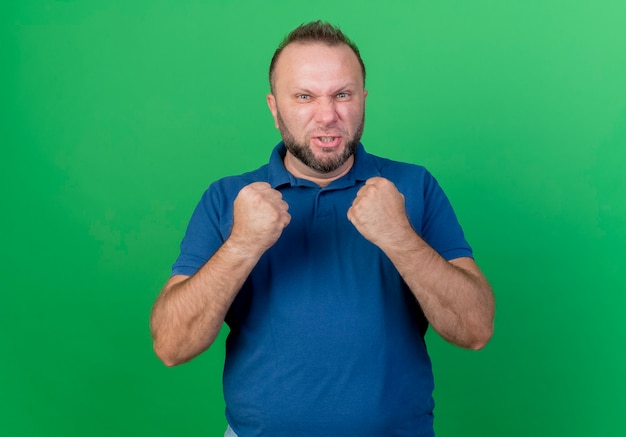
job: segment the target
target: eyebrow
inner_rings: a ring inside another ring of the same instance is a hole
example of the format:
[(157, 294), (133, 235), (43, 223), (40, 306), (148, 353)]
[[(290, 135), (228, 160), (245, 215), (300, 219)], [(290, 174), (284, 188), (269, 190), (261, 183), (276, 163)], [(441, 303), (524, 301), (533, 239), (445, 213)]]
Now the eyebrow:
[[(343, 92), (350, 91), (358, 90), (359, 88), (355, 83), (350, 82), (336, 88), (335, 90), (330, 92), (330, 94), (335, 94)], [(306, 87), (298, 86), (294, 86), (290, 92), (298, 93), (299, 92), (312, 95), (316, 94), (310, 89)]]

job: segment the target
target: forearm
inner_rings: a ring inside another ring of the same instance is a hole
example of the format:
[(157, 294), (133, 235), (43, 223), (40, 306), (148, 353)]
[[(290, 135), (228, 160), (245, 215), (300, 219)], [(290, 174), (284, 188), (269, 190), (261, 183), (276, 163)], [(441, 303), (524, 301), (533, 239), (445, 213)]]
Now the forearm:
[(151, 317), (151, 328), (155, 352), (166, 365), (171, 366), (186, 362), (205, 350), (212, 344), (219, 332), (227, 312), (247, 277), (256, 264), (260, 255), (253, 254), (228, 239), (208, 262), (191, 277), (172, 277), (166, 285), (154, 305)]
[(477, 349), (482, 348), (490, 338), (493, 330), (494, 304), (491, 288), (478, 267), (471, 258), (459, 258), (449, 262), (444, 259), (423, 240), (414, 230), (406, 214), (404, 197), (390, 180), (379, 177), (375, 177), (367, 180), (348, 210), (347, 217), (362, 235), (385, 252), (415, 296), (429, 322), (445, 339), (462, 347)]
[(242, 188), (233, 202), (233, 224), (230, 236), (202, 268), (192, 277), (171, 277), (155, 303), (151, 318), (151, 327), (155, 351), (164, 363), (169, 366), (186, 362), (208, 348), (216, 338), (230, 306), (247, 278), (264, 252), (274, 244), (290, 221), (287, 203), (283, 201), (281, 193), (265, 182), (254, 182)]
[(449, 262), (444, 259), (413, 231), (383, 249), (395, 266), (415, 296), (430, 324), (447, 341), (466, 348), (477, 349), (484, 347), (492, 335), (495, 304), (492, 291), (487, 281), (471, 258), (460, 258)]

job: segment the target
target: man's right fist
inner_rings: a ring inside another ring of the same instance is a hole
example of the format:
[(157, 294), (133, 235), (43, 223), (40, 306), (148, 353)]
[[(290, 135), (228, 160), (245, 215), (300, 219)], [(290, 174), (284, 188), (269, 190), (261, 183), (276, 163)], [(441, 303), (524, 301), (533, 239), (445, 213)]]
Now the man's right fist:
[(239, 244), (247, 247), (252, 251), (257, 251), (261, 254), (271, 247), (279, 238), (284, 228), (289, 224), (291, 217), (288, 211), (288, 205), (282, 198), (282, 194), (265, 182), (254, 182), (241, 189), (234, 202), (233, 225), (230, 238)]

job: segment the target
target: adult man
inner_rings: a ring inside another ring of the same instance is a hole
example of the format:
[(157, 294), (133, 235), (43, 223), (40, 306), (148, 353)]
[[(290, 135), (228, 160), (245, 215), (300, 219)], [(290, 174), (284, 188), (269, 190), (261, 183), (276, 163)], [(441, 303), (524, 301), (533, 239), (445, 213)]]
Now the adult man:
[(185, 362), (210, 347), (225, 319), (231, 330), (227, 342), (224, 389), (230, 433), (241, 436), (432, 436), (433, 378), (423, 338), (429, 322), (446, 340), (466, 348), (483, 348), (492, 333), (494, 306), (491, 288), (471, 257), (472, 253), (444, 193), (424, 168), (367, 155), (359, 141), (363, 130), (365, 99), (365, 70), (357, 48), (336, 27), (316, 21), (295, 29), (277, 49), (270, 67), (271, 92), (266, 100), (283, 140), (273, 151), (269, 164), (247, 174), (221, 179), (209, 187), (193, 214), (172, 274), (155, 304), (151, 322), (156, 354), (169, 366)]

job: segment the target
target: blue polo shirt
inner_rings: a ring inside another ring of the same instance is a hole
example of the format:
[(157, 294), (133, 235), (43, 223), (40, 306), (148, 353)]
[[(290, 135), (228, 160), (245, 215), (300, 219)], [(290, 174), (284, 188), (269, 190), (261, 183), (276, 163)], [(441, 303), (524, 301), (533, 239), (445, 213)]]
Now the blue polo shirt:
[(275, 245), (264, 254), (246, 281), (229, 310), (225, 321), (231, 329), (226, 344), (226, 358), (223, 380), (227, 420), (239, 437), (262, 436), (373, 436), (432, 436), (433, 376), (423, 337), (428, 325), (419, 305), (393, 265), (382, 251), (363, 237), (347, 219), (347, 211), (366, 179), (377, 176), (391, 180), (404, 195), (407, 213), (416, 232), (445, 259), (472, 257), (472, 253), (447, 198), (433, 177), (421, 166), (393, 161), (366, 153), (362, 145), (358, 146), (353, 167), (347, 174), (323, 188), (309, 181), (293, 177), (283, 166), (284, 146), (281, 142), (273, 151), (269, 163), (254, 171), (214, 182), (204, 194), (193, 214), (181, 246), (181, 253), (173, 267), (173, 274), (193, 275), (212, 255), (229, 235), (233, 220), (233, 202), (240, 189), (253, 182), (264, 181), (281, 192), (289, 207), (291, 221)]

